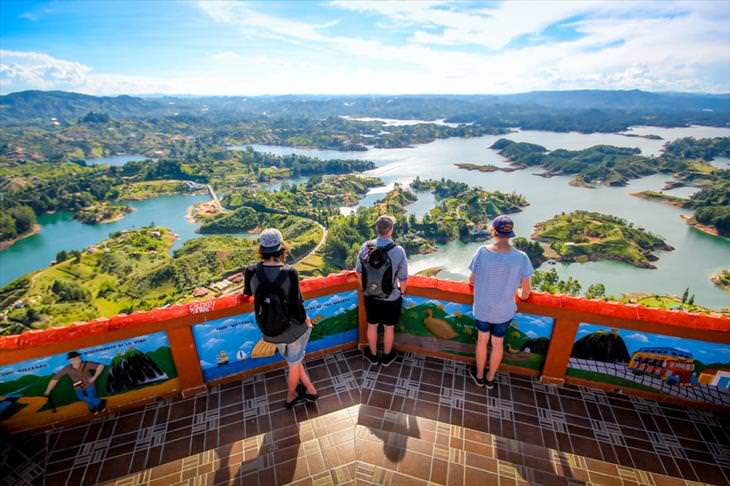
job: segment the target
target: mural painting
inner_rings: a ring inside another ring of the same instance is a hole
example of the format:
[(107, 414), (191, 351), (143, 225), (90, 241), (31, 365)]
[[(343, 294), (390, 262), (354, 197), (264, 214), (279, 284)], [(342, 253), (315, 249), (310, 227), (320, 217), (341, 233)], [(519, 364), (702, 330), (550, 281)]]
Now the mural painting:
[[(193, 326), (192, 330), (205, 380), (207, 381), (277, 362), (282, 360), (274, 345), (263, 341), (253, 311), (240, 315), (224, 318)], [(308, 314), (314, 325), (307, 348), (308, 353), (348, 343), (356, 343), (358, 332), (358, 316), (357, 311), (358, 297), (356, 289), (306, 300), (304, 304)]]
[(572, 351), (567, 375), (574, 377), (652, 392), (658, 392), (681, 398), (720, 404), (730, 405), (730, 345), (717, 344), (701, 341), (581, 323)]
[[(435, 351), (470, 357), (474, 355), (477, 332), (475, 325), (471, 304), (461, 304), (416, 296), (405, 296), (402, 317), (397, 329), (398, 333), (396, 339), (398, 343), (408, 344)], [(517, 313), (505, 337), (504, 343), (505, 351), (503, 363), (510, 365), (539, 370), (542, 368), (549, 344), (554, 320), (549, 317)]]
[(113, 342), (3, 366), (0, 372), (0, 429), (19, 430), (87, 414), (99, 413), (106, 408), (153, 396), (158, 396), (178, 388), (177, 375), (166, 332), (152, 334)]

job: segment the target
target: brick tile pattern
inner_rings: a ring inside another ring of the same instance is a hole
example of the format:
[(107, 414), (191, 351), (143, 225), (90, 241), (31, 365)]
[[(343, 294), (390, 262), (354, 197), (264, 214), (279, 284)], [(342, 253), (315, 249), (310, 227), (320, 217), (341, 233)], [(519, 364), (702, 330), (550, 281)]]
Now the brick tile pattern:
[(283, 406), (286, 390), (284, 371), (276, 371), (214, 387), (197, 397), (161, 400), (134, 411), (102, 416), (88, 423), (12, 440), (15, 446), (0, 448), (0, 478), (9, 484), (74, 486), (100, 484), (121, 486), (290, 484), (323, 486), (344, 484), (413, 485), (423, 484), (474, 485), (581, 484), (636, 485), (730, 484), (730, 417), (574, 386), (548, 386), (522, 376), (498, 373), (496, 386), (491, 392), (473, 385), (463, 364), (406, 353), (388, 368), (366, 365), (356, 350), (334, 354), (306, 364), (321, 396), (316, 404), (299, 404), (290, 411)]

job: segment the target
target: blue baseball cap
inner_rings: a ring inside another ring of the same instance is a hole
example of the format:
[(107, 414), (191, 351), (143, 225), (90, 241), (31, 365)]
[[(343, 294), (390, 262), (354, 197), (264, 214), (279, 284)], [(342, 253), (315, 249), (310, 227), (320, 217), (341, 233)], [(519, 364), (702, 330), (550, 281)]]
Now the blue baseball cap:
[(515, 236), (513, 229), (514, 224), (512, 220), (509, 216), (504, 215), (500, 215), (495, 218), (492, 222), (492, 227), (495, 231), (497, 235), (503, 237), (510, 238)]

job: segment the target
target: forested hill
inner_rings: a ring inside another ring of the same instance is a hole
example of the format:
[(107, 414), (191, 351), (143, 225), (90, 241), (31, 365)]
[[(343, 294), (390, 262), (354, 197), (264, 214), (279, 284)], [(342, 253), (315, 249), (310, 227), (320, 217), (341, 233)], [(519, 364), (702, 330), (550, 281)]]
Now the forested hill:
[[(193, 115), (211, 118), (238, 118), (247, 115), (324, 117), (344, 115), (427, 120), (445, 119), (455, 122), (479, 122), (496, 127), (512, 127), (517, 126), (550, 129), (550, 125), (559, 130), (582, 130), (588, 120), (589, 131), (607, 131), (620, 130), (632, 124), (676, 126), (692, 123), (719, 126), (730, 126), (730, 94), (651, 93), (637, 90), (623, 91), (579, 90), (575, 91), (545, 91), (508, 95), (470, 95), (348, 96), (289, 96), (143, 97), (123, 96), (101, 97), (58, 91), (26, 91), (0, 96), (0, 123), (9, 124), (37, 121), (48, 123), (50, 118), (73, 122), (91, 112), (104, 113), (116, 118), (159, 117)], [(607, 123), (590, 123), (591, 119), (605, 119)]]

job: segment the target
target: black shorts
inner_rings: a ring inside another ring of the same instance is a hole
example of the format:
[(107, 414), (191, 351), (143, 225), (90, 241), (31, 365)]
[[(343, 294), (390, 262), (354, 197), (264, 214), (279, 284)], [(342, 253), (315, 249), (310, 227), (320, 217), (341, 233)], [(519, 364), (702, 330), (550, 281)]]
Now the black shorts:
[(394, 301), (383, 300), (365, 296), (365, 305), (367, 320), (368, 324), (381, 324), (390, 326), (398, 324), (400, 320), (402, 312), (402, 297)]

